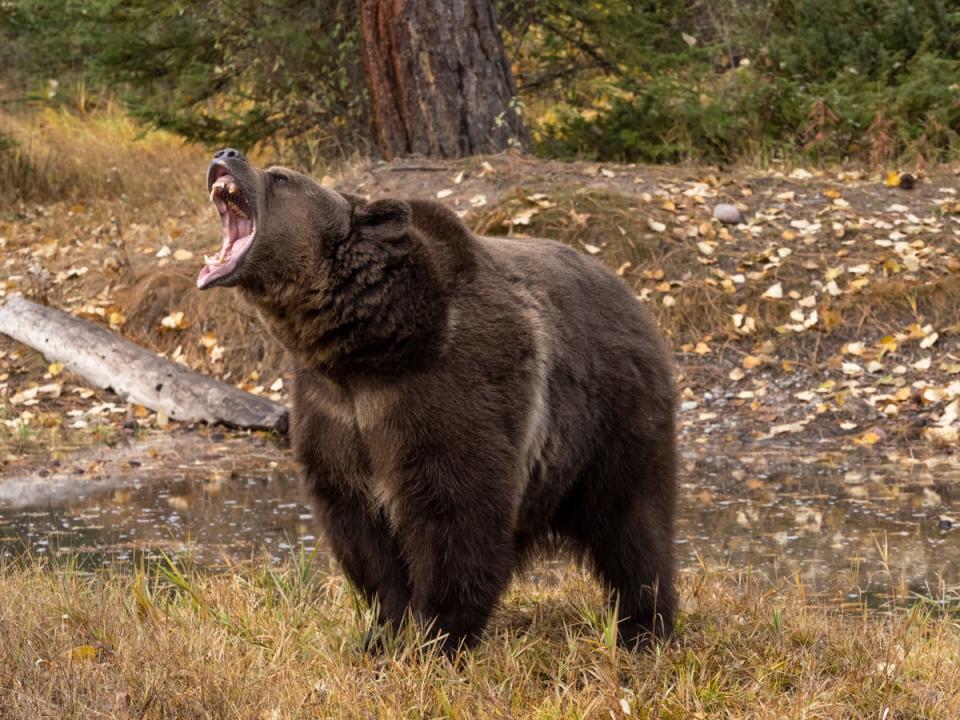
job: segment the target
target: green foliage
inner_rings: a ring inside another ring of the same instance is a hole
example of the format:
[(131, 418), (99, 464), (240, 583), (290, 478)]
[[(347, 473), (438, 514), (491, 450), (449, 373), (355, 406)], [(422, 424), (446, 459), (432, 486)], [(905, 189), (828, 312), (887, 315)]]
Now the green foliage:
[[(953, 0), (608, 0), (494, 0), (538, 152), (553, 157), (675, 162), (680, 160), (723, 161), (803, 154), (818, 160), (856, 159), (875, 163), (919, 155), (931, 160), (955, 157), (960, 126), (960, 7)], [(367, 104), (355, 0), (233, 0), (229, 3), (188, 3), (183, 0), (20, 0), (0, 5), (0, 66), (8, 77), (24, 78), (38, 98), (90, 103), (88, 87), (123, 97), (130, 112), (144, 122), (210, 145), (250, 146), (269, 143), (293, 149), (301, 165), (367, 148)]]
[(18, 37), (38, 41), (37, 49), (28, 51), (19, 66), (32, 75), (58, 77), (58, 71), (74, 70), (89, 80), (119, 92), (133, 115), (146, 123), (210, 145), (233, 145), (244, 149), (268, 141), (291, 141), (300, 161), (305, 163), (362, 145), (366, 129), (365, 83), (360, 69), (359, 39), (355, 3), (349, 0), (291, 2), (238, 0), (227, 3), (193, 3), (164, 0), (27, 0), (9, 13), (1, 27)]
[(541, 0), (532, 4), (505, 0), (501, 3), (511, 49), (519, 62), (522, 89), (531, 95), (538, 153), (555, 157), (675, 162), (686, 159), (720, 161), (802, 153), (817, 159), (859, 159), (877, 163), (908, 154), (941, 160), (956, 154), (960, 117), (960, 8), (951, 0), (780, 0), (771, 4), (736, 0), (688, 2), (618, 0), (608, 3), (581, 3), (570, 0)]

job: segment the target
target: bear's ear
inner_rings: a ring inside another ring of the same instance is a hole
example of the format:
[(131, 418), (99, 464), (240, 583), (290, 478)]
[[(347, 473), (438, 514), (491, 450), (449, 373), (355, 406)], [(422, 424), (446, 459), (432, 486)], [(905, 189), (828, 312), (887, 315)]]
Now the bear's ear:
[(356, 210), (355, 217), (356, 228), (359, 235), (366, 239), (387, 242), (405, 237), (409, 231), (412, 211), (408, 203), (398, 200), (385, 199), (366, 204)]

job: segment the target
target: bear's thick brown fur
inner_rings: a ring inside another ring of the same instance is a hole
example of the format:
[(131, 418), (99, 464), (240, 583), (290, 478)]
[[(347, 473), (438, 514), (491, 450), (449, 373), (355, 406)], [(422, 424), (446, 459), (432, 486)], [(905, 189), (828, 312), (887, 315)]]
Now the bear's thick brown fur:
[[(589, 561), (605, 584), (619, 595), (620, 638), (629, 644), (669, 633), (674, 623), (675, 389), (669, 354), (650, 315), (618, 278), (597, 262), (568, 247), (547, 240), (477, 237), (445, 207), (430, 201), (366, 200), (323, 188), (308, 177), (283, 168), (255, 169), (236, 150), (217, 153), (207, 182), (224, 218), (224, 248), (197, 280), (200, 286), (233, 285), (258, 308), (268, 326), (296, 362), (291, 441), (333, 552), (351, 581), (371, 599), (378, 598), (382, 622), (398, 626), (408, 610), (447, 635), (446, 648), (476, 641), (520, 561), (544, 538), (561, 538)], [(253, 228), (251, 239), (236, 238), (240, 228)]]

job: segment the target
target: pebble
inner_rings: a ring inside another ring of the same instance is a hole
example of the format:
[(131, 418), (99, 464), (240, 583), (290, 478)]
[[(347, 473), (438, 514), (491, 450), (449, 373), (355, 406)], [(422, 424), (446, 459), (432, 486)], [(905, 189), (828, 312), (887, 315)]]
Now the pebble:
[(729, 224), (739, 224), (744, 222), (743, 217), (739, 210), (736, 206), (731, 204), (721, 203), (714, 208), (713, 217), (721, 222)]

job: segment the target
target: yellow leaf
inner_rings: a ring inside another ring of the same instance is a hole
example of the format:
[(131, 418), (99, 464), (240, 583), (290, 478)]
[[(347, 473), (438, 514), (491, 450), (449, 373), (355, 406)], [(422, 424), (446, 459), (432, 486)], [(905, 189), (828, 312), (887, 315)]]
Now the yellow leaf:
[(742, 364), (743, 368), (748, 370), (753, 369), (763, 364), (763, 360), (755, 356), (751, 355), (747, 355), (742, 359)]
[(823, 194), (826, 197), (832, 199), (837, 199), (841, 197), (841, 193), (835, 188), (831, 188), (824, 191)]
[(59, 375), (63, 371), (64, 367), (62, 363), (53, 363), (48, 366), (48, 371), (50, 375), (55, 377)]
[(112, 329), (116, 329), (122, 326), (126, 321), (126, 317), (122, 313), (118, 311), (114, 311), (109, 314), (108, 319), (108, 324)]
[(879, 352), (878, 357), (881, 358), (887, 353), (892, 352), (896, 352), (898, 348), (898, 344), (895, 337), (891, 335), (888, 335), (881, 339), (877, 344)]
[(97, 649), (91, 645), (81, 645), (71, 649), (69, 653), (70, 660), (74, 662), (88, 661), (95, 660), (97, 655)]
[(821, 314), (821, 321), (825, 329), (830, 330), (834, 329), (840, 326), (842, 322), (842, 317), (839, 312), (832, 310), (824, 310)]
[(177, 330), (181, 330), (187, 328), (187, 323), (185, 320), (183, 311), (177, 311), (168, 315), (161, 320), (161, 326), (166, 329)]
[(889, 171), (886, 176), (884, 184), (888, 187), (898, 187), (900, 184), (900, 174), (896, 171)]
[(853, 440), (854, 444), (861, 446), (872, 446), (881, 440), (880, 435), (870, 429), (858, 437)]

